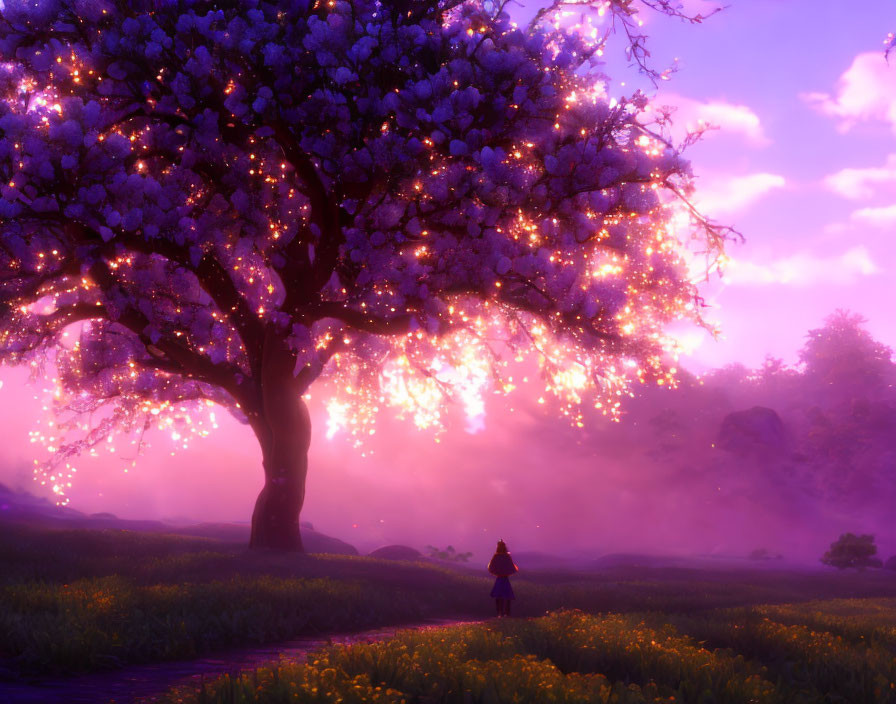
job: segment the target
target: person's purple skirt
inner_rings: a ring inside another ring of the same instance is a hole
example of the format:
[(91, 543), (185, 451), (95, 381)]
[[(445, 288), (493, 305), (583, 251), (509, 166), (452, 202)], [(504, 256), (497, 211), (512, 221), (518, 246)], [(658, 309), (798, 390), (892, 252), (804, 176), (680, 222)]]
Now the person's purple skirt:
[(508, 577), (497, 577), (490, 595), (493, 598), (508, 599), (516, 599)]

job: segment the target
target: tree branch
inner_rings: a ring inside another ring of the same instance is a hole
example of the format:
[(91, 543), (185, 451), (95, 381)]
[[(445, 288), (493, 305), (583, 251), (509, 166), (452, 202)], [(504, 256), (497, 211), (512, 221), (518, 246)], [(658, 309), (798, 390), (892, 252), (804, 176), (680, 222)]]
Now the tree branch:
[(331, 302), (325, 301), (307, 307), (302, 311), (313, 321), (331, 317), (342, 322), (357, 330), (380, 335), (397, 335), (406, 334), (413, 330), (412, 324), (416, 319), (415, 313), (407, 313), (388, 318), (353, 309), (340, 302)]
[[(314, 262), (311, 268), (312, 275), (307, 283), (295, 282), (287, 288), (287, 294), (284, 306), (287, 310), (298, 310), (308, 299), (308, 293), (319, 291), (329, 280), (338, 263), (339, 249), (344, 240), (341, 226), (339, 209), (335, 195), (329, 192), (310, 157), (300, 146), (287, 125), (278, 119), (270, 125), (274, 131), (274, 139), (283, 150), (285, 158), (293, 167), (297, 175), (305, 184), (311, 212), (311, 220), (319, 229), (319, 241)], [(301, 244), (294, 240), (295, 245)]]
[[(253, 399), (240, 384), (239, 380), (243, 375), (239, 367), (230, 363), (214, 363), (205, 356), (194, 351), (170, 338), (163, 338), (153, 341), (145, 332), (151, 323), (143, 314), (132, 306), (128, 306), (115, 318), (108, 316), (109, 321), (119, 324), (133, 333), (145, 347), (149, 355), (157, 358), (158, 354), (153, 354), (152, 348), (160, 350), (169, 361), (178, 365), (184, 377), (196, 379), (220, 387), (228, 393), (240, 404), (251, 403)], [(120, 285), (108, 263), (101, 259), (93, 263), (89, 269), (91, 278), (103, 292), (108, 294)]]
[(162, 238), (149, 240), (141, 235), (132, 235), (119, 231), (114, 239), (106, 244), (96, 231), (84, 224), (67, 221), (64, 226), (81, 230), (75, 236), (83, 242), (95, 244), (102, 247), (107, 255), (111, 254), (110, 248), (119, 243), (128, 250), (147, 255), (161, 256), (195, 275), (203, 291), (213, 300), (220, 311), (228, 320), (240, 336), (253, 369), (260, 364), (260, 352), (264, 334), (263, 324), (250, 310), (246, 301), (240, 294), (227, 271), (212, 253), (206, 252), (194, 267), (188, 248)]

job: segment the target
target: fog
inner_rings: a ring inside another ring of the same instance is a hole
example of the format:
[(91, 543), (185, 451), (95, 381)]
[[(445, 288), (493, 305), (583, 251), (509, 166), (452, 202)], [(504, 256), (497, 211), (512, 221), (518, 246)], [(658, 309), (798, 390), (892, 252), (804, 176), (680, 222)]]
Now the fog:
[[(506, 539), (511, 551), (590, 556), (619, 552), (744, 558), (759, 547), (792, 561), (815, 562), (840, 532), (873, 532), (884, 560), (896, 551), (896, 535), (891, 517), (896, 498), (896, 370), (888, 348), (872, 339), (858, 318), (839, 313), (811, 335), (797, 367), (770, 360), (758, 371), (732, 366), (696, 377), (684, 370), (678, 390), (640, 387), (617, 424), (595, 413), (581, 430), (574, 428), (549, 403), (540, 405), (535, 385), (489, 400), (483, 431), (471, 434), (459, 412), (449, 411), (448, 431), (438, 436), (386, 415), (361, 451), (341, 436), (327, 439), (322, 387), (311, 400), (314, 431), (303, 521), (364, 551), (397, 542), (423, 550), (430, 545), (474, 552), (473, 562), (487, 560), (498, 538)], [(247, 521), (262, 480), (260, 452), (249, 429), (219, 412), (220, 430), (173, 455), (170, 437), (149, 434), (149, 448), (132, 469), (130, 449), (78, 462), (78, 477), (69, 493), (72, 507), (88, 513), (106, 511), (125, 517), (204, 521)], [(41, 495), (42, 491), (30, 478), (34, 447), (26, 441), (39, 407), (19, 370), (4, 370), (3, 407), (4, 443), (0, 451), (0, 482)]]

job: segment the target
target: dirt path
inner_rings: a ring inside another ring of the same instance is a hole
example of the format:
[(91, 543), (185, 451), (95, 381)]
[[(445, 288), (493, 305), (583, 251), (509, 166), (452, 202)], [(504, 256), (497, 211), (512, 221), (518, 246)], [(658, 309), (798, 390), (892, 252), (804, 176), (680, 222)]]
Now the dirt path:
[(153, 702), (172, 686), (193, 684), (198, 685), (202, 678), (211, 679), (223, 674), (252, 669), (281, 659), (302, 661), (308, 653), (328, 644), (367, 642), (389, 638), (397, 631), (409, 629), (422, 630), (444, 626), (481, 623), (475, 620), (432, 620), (419, 623), (388, 627), (360, 632), (308, 637), (265, 646), (231, 650), (198, 659), (127, 667), (119, 670), (44, 681), (37, 684), (0, 683), (0, 703), (9, 704), (128, 704)]

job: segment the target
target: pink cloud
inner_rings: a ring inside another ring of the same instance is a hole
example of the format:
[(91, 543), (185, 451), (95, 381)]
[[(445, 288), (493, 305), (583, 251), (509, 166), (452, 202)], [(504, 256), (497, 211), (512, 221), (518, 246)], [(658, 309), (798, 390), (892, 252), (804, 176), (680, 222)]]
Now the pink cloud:
[(805, 100), (823, 113), (840, 119), (840, 131), (846, 131), (860, 121), (872, 120), (889, 122), (896, 131), (896, 70), (890, 67), (882, 52), (868, 52), (857, 55), (852, 64), (842, 75), (838, 81), (836, 95), (825, 93), (809, 93), (802, 96)]
[(755, 173), (742, 176), (723, 178), (702, 178), (698, 184), (695, 200), (698, 207), (713, 218), (722, 213), (727, 215), (743, 210), (773, 190), (783, 188), (786, 184), (785, 178), (781, 175), (769, 173)]
[(809, 252), (800, 252), (790, 256), (763, 262), (734, 259), (729, 260), (724, 270), (724, 279), (728, 284), (745, 286), (784, 285), (803, 287), (821, 284), (852, 284), (859, 278), (872, 275), (880, 271), (867, 248), (863, 246), (856, 246), (837, 256), (819, 256)]
[(657, 106), (666, 106), (675, 108), (673, 115), (674, 130), (679, 140), (686, 131), (693, 132), (710, 126), (717, 129), (719, 134), (733, 134), (743, 137), (756, 146), (766, 146), (772, 142), (765, 134), (759, 116), (748, 106), (731, 103), (723, 100), (702, 101), (671, 93), (659, 95), (654, 102)]
[(888, 228), (896, 225), (896, 205), (890, 205), (888, 206), (863, 208), (855, 211), (850, 216), (852, 220), (860, 223), (877, 227)]
[(825, 185), (831, 190), (846, 198), (858, 200), (871, 198), (882, 189), (893, 189), (896, 185), (896, 154), (892, 154), (887, 157), (885, 166), (865, 168), (845, 168), (825, 178)]

